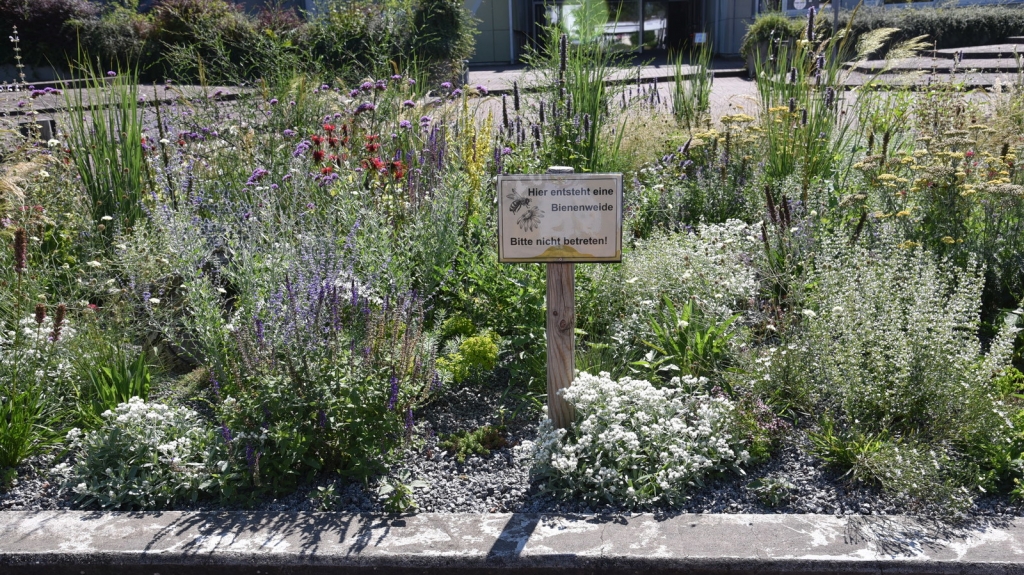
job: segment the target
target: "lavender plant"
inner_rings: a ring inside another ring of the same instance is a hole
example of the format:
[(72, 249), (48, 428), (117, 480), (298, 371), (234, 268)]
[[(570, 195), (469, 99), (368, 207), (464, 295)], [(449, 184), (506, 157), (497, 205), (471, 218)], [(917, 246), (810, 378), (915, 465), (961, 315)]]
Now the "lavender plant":
[(242, 294), (229, 323), (216, 312), (217, 290), (193, 284), (188, 291), (194, 313), (193, 330), (200, 340), (204, 363), (213, 367), (212, 387), (222, 434), (244, 493), (290, 490), (299, 480), (321, 470), (366, 477), (381, 470), (395, 447), (402, 443), (414, 411), (438, 385), (432, 338), (424, 333), (423, 301), (414, 293), (404, 293), (353, 276), (348, 260), (328, 242), (306, 246), (280, 276), (257, 293)]

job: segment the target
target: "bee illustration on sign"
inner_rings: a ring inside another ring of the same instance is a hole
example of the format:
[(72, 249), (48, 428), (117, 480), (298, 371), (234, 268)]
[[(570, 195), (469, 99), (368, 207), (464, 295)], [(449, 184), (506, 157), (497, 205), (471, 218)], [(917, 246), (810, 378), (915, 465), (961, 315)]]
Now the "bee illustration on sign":
[(520, 194), (514, 189), (505, 197), (511, 201), (509, 208), (513, 214), (517, 214), (521, 209), (524, 210), (517, 220), (518, 226), (524, 231), (532, 232), (539, 224), (544, 215), (544, 211), (537, 206), (531, 206), (531, 199)]
[(513, 202), (510, 205), (510, 210), (513, 214), (517, 214), (520, 209), (524, 207), (528, 208), (531, 202), (529, 198), (525, 197), (520, 194), (513, 188), (511, 192), (505, 196)]

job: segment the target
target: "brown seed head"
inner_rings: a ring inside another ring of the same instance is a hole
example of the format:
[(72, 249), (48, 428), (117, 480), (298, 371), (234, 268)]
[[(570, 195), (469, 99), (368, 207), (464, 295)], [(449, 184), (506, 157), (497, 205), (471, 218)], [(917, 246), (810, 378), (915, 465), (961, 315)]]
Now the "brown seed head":
[(20, 274), (26, 268), (27, 260), (27, 236), (26, 232), (23, 228), (19, 228), (15, 231), (14, 240), (14, 268), (16, 272)]
[(46, 317), (46, 313), (47, 309), (45, 304), (41, 303), (38, 303), (35, 308), (35, 320), (37, 324), (42, 324)]
[(59, 341), (66, 313), (66, 306), (62, 303), (57, 306), (55, 313), (53, 324), (53, 330), (51, 334), (51, 340), (55, 342)]

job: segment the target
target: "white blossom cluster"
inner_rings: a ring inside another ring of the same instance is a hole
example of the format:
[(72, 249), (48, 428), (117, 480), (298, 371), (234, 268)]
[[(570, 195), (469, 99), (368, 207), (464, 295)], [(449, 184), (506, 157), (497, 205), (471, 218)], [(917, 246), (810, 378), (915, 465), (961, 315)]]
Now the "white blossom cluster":
[(667, 296), (676, 303), (693, 299), (706, 314), (719, 319), (726, 319), (743, 307), (759, 290), (755, 255), (761, 253), (759, 230), (738, 220), (730, 220), (724, 223), (698, 226), (696, 232), (658, 236), (637, 244), (633, 250), (624, 254), (621, 266), (592, 266), (588, 271), (594, 284), (594, 293), (602, 294), (600, 309), (586, 310), (592, 315), (605, 316), (614, 338), (627, 346), (649, 336), (651, 313), (658, 308), (663, 297)]
[(612, 502), (638, 507), (661, 501), (670, 505), (680, 502), (688, 491), (707, 473), (728, 468), (738, 469), (737, 464), (746, 462), (749, 454), (740, 449), (734, 433), (734, 405), (727, 398), (687, 393), (682, 389), (702, 389), (706, 381), (687, 376), (685, 382), (675, 378), (669, 387), (657, 388), (647, 381), (628, 378), (613, 380), (607, 372), (596, 375), (581, 372), (570, 388), (563, 391), (564, 396), (577, 410), (577, 421), (569, 431), (555, 428), (547, 418), (542, 420), (536, 442), (524, 444), (523, 449), (534, 458), (534, 473), (549, 479), (548, 488), (565, 495), (576, 495), (592, 501)]
[(65, 465), (54, 470), (57, 474), (66, 478), (67, 484), (84, 505), (96, 505), (103, 508), (153, 508), (170, 506), (183, 500), (196, 498), (210, 478), (210, 472), (206, 463), (208, 452), (214, 441), (214, 432), (205, 425), (196, 412), (189, 409), (145, 402), (136, 396), (103, 414), (104, 423), (101, 428), (83, 435), (79, 429), (72, 429), (67, 436), (69, 447), (75, 455), (75, 465)]
[(0, 373), (7, 371), (16, 371), (23, 375), (32, 373), (37, 383), (51, 385), (55, 382), (67, 382), (73, 377), (73, 367), (67, 343), (76, 336), (76, 331), (69, 320), (64, 320), (59, 341), (52, 341), (53, 320), (51, 316), (46, 316), (41, 324), (36, 322), (34, 315), (29, 315), (19, 321), (18, 328), (20, 334), (10, 330), (0, 330)]

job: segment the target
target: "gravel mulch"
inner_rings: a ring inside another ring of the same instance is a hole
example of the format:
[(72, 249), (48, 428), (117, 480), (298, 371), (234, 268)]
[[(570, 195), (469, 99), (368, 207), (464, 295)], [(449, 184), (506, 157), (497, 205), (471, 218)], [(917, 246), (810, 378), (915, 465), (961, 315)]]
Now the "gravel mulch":
[[(620, 514), (635, 511), (612, 505), (596, 506), (573, 500), (561, 500), (544, 491), (542, 482), (531, 482), (529, 464), (517, 454), (516, 446), (536, 436), (537, 410), (524, 408), (521, 399), (508, 395), (505, 382), (496, 381), (486, 384), (451, 389), (417, 415), (416, 436), (389, 477), (424, 480), (428, 487), (416, 489), (413, 496), (420, 511), (474, 513), (503, 512)], [(878, 489), (852, 482), (827, 469), (800, 447), (807, 440), (797, 431), (771, 460), (746, 470), (746, 475), (727, 474), (710, 479), (677, 509), (647, 509), (657, 513), (805, 513), (843, 515), (914, 514), (919, 512), (904, 500), (881, 493)], [(254, 510), (275, 512), (324, 510), (383, 513), (385, 509), (374, 485), (348, 482), (336, 477), (325, 476), (289, 495), (261, 502)], [(0, 509), (15, 510), (74, 509), (73, 501), (48, 474), (55, 462), (53, 454), (31, 458), (23, 464), (13, 487), (0, 495)], [(457, 431), (475, 429), (484, 425), (504, 425), (509, 446), (492, 451), (488, 456), (470, 456), (461, 464), (440, 445), (441, 438)], [(1006, 496), (988, 496), (977, 499), (969, 514), (975, 516), (1024, 516), (1024, 506), (1011, 503)], [(773, 498), (749, 486), (755, 480), (780, 486)], [(192, 509), (230, 509), (219, 504), (201, 503)]]

